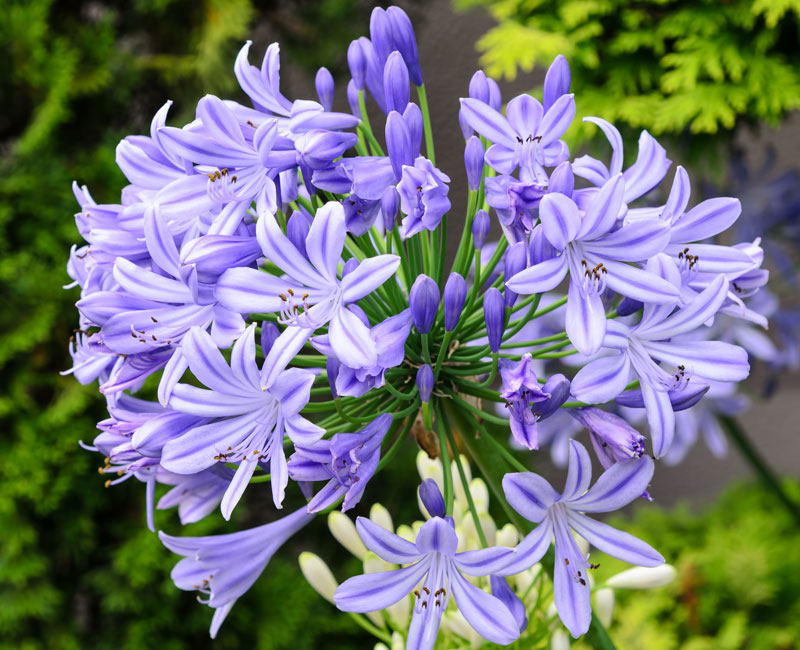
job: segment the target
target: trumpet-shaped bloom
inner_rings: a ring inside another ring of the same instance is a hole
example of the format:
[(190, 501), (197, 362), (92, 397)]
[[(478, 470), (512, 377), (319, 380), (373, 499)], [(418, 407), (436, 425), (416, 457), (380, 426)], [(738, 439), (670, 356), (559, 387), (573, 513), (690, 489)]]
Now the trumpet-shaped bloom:
[(281, 230), (273, 215), (268, 212), (261, 213), (257, 227), (257, 236), (265, 256), (287, 274), (279, 277), (250, 268), (236, 268), (226, 271), (218, 281), (215, 294), (220, 303), (238, 313), (279, 312), (286, 327), (270, 350), (262, 370), (262, 387), (269, 388), (317, 328), (328, 326), (329, 343), (340, 359), (347, 359), (348, 365), (355, 368), (369, 368), (377, 363), (377, 351), (369, 329), (347, 306), (372, 292), (394, 274), (400, 263), (400, 258), (395, 255), (381, 255), (370, 258), (357, 265), (341, 279), (336, 276), (346, 237), (344, 209), (340, 203), (329, 202), (316, 213), (305, 242), (307, 259)]
[(533, 565), (543, 557), (554, 537), (555, 550), (554, 591), (555, 606), (562, 621), (576, 639), (588, 630), (591, 619), (590, 590), (587, 572), (592, 566), (579, 548), (570, 531), (574, 531), (603, 552), (627, 562), (643, 566), (659, 566), (665, 559), (649, 545), (634, 537), (590, 518), (585, 513), (611, 512), (626, 505), (644, 493), (654, 471), (653, 461), (647, 456), (617, 463), (605, 471), (590, 489), (592, 474), (590, 457), (584, 446), (573, 440), (570, 444), (568, 473), (564, 490), (560, 495), (542, 476), (529, 472), (506, 474), (503, 479), (503, 489), (509, 504), (524, 517), (538, 525), (516, 548), (514, 561), (497, 573), (501, 575), (513, 575)]
[(430, 650), (434, 647), (442, 615), (452, 594), (464, 618), (480, 635), (492, 642), (506, 645), (519, 638), (519, 627), (513, 615), (502, 601), (473, 585), (462, 575), (487, 576), (495, 573), (512, 559), (514, 550), (503, 547), (492, 547), (480, 550), (457, 553), (458, 540), (451, 520), (435, 516), (423, 524), (414, 543), (389, 532), (366, 518), (358, 517), (356, 527), (366, 547), (388, 562), (411, 565), (397, 570), (367, 574), (350, 578), (339, 586), (334, 595), (334, 602), (340, 610), (351, 612), (368, 612), (388, 607), (413, 592), (416, 598), (408, 635), (407, 650)]

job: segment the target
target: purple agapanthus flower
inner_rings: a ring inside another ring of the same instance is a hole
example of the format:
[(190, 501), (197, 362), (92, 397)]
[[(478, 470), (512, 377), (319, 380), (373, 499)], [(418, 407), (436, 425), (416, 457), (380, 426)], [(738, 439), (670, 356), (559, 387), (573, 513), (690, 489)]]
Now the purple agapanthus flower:
[(211, 422), (193, 428), (164, 446), (160, 463), (166, 470), (181, 474), (194, 474), (221, 462), (238, 464), (238, 468), (225, 493), (221, 505), (222, 514), (227, 520), (244, 492), (255, 470), (262, 465), (270, 472), (273, 500), (277, 508), (281, 507), (288, 478), (283, 444), (284, 434), (297, 444), (312, 444), (322, 437), (324, 430), (301, 416), (300, 411), (308, 401), (315, 376), (309, 370), (293, 369), (282, 371), (277, 382), (268, 390), (261, 389), (261, 372), (256, 362), (255, 327), (253, 323), (233, 347), (229, 366), (206, 332), (195, 328), (185, 338), (182, 348), (192, 373), (206, 388), (183, 384), (176, 385), (169, 402), (172, 408), (183, 413), (212, 418)]
[(339, 202), (329, 202), (316, 213), (306, 240), (307, 259), (283, 233), (273, 215), (268, 212), (261, 213), (257, 227), (258, 238), (266, 257), (287, 274), (283, 278), (249, 268), (234, 268), (223, 274), (217, 284), (215, 295), (222, 304), (239, 313), (264, 312), (279, 312), (286, 327), (268, 354), (262, 374), (263, 387), (270, 386), (316, 329), (327, 325), (330, 343), (339, 358), (347, 358), (351, 367), (370, 368), (377, 362), (377, 351), (368, 329), (347, 306), (369, 294), (393, 275), (400, 264), (400, 258), (395, 255), (381, 255), (364, 260), (340, 280), (336, 275), (346, 237), (344, 210)]
[(209, 597), (204, 603), (215, 609), (210, 629), (211, 638), (215, 638), (220, 627), (238, 598), (244, 594), (259, 577), (276, 551), (293, 535), (307, 524), (314, 516), (303, 508), (276, 521), (254, 528), (229, 534), (200, 537), (178, 537), (159, 532), (159, 537), (164, 545), (173, 552), (184, 557), (173, 569), (171, 576), (177, 587), (187, 591), (198, 591)]
[(517, 547), (514, 560), (506, 567), (497, 572), (501, 575), (513, 575), (533, 565), (543, 557), (554, 537), (555, 551), (554, 582), (554, 599), (559, 616), (575, 639), (587, 631), (591, 621), (590, 588), (587, 572), (592, 566), (579, 548), (571, 533), (571, 529), (601, 551), (627, 562), (643, 566), (659, 566), (665, 559), (649, 545), (634, 537), (590, 518), (583, 513), (611, 512), (623, 507), (644, 493), (654, 471), (653, 461), (647, 456), (617, 463), (605, 471), (590, 489), (592, 474), (590, 457), (584, 446), (573, 440), (570, 444), (568, 473), (564, 490), (560, 495), (543, 477), (530, 472), (506, 474), (503, 479), (503, 489), (509, 504), (524, 517), (538, 525)]
[(425, 229), (430, 230), (435, 230), (444, 215), (451, 207), (448, 196), (450, 178), (434, 167), (428, 159), (420, 156), (416, 158), (413, 166), (407, 165), (403, 166), (402, 178), (397, 186), (401, 200), (401, 210), (407, 216), (403, 219), (404, 235), (407, 238)]
[(515, 441), (528, 449), (538, 449), (538, 436), (536, 408), (536, 403), (546, 400), (550, 395), (542, 390), (532, 366), (533, 360), (530, 353), (526, 353), (518, 363), (502, 358), (499, 363), (499, 368), (502, 380), (502, 389), (500, 396), (505, 399), (508, 412), (511, 431)]
[(457, 553), (458, 540), (451, 519), (432, 517), (420, 528), (415, 544), (390, 532), (360, 516), (355, 525), (366, 547), (388, 562), (410, 566), (391, 571), (367, 574), (350, 578), (339, 586), (334, 595), (334, 602), (340, 610), (351, 612), (370, 612), (390, 606), (413, 592), (416, 598), (406, 645), (407, 650), (430, 650), (434, 647), (442, 615), (452, 594), (464, 618), (480, 635), (492, 642), (506, 645), (519, 638), (519, 627), (513, 615), (502, 601), (475, 586), (462, 575), (487, 576), (495, 573), (512, 559), (514, 551), (501, 546)]
[(656, 219), (643, 220), (612, 231), (623, 209), (624, 180), (618, 175), (613, 177), (587, 202), (580, 207), (572, 198), (557, 192), (543, 196), (539, 212), (544, 236), (559, 254), (527, 268), (508, 280), (506, 285), (519, 294), (532, 294), (553, 290), (569, 273), (570, 279), (566, 319), (566, 331), (571, 341), (580, 352), (587, 355), (595, 353), (601, 346), (606, 329), (606, 318), (601, 296), (606, 287), (626, 296), (651, 303), (674, 305), (679, 299), (679, 290), (666, 280), (637, 266), (626, 263), (643, 261), (661, 252), (669, 239), (669, 225)]

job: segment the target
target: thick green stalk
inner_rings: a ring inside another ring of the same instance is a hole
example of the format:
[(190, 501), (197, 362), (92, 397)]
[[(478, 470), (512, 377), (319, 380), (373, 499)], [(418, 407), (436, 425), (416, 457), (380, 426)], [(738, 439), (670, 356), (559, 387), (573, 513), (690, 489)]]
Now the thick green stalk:
[(427, 156), (433, 165), (435, 165), (435, 159), (434, 146), (427, 95), (424, 84), (417, 87), (418, 96), (422, 115)]

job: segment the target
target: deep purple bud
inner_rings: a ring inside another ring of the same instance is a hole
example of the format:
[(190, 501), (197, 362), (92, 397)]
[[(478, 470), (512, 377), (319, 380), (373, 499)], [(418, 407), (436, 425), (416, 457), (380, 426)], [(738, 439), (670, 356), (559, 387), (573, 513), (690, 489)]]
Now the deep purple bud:
[(410, 99), (410, 84), (408, 70), (404, 61), (400, 53), (395, 51), (389, 55), (384, 68), (384, 92), (387, 110), (402, 112), (406, 109)]
[(568, 410), (571, 415), (589, 430), (591, 441), (599, 460), (605, 469), (618, 462), (640, 457), (644, 454), (645, 450), (644, 442), (645, 438), (624, 419), (618, 416), (595, 407), (584, 407)]
[(372, 12), (370, 19), (370, 37), (375, 53), (379, 58), (382, 65), (385, 62), (393, 50), (395, 49), (391, 22), (385, 10), (377, 6)]
[(571, 80), (571, 74), (569, 66), (562, 54), (557, 55), (547, 71), (544, 83), (543, 102), (543, 107), (546, 113), (559, 97), (569, 92)]
[(395, 226), (400, 207), (400, 196), (395, 186), (391, 186), (384, 190), (381, 200), (381, 209), (384, 221), (384, 227), (387, 232), (391, 232)]
[(274, 343), (280, 335), (280, 331), (275, 323), (270, 321), (263, 321), (261, 328), (261, 344), (262, 350), (265, 356), (269, 353)]
[(388, 114), (385, 126), (385, 138), (387, 146), (387, 151), (395, 177), (398, 181), (402, 178), (404, 165), (414, 165), (414, 160), (411, 148), (411, 141), (409, 132), (405, 122), (401, 114), (396, 111), (392, 111)]
[(570, 395), (570, 382), (564, 375), (559, 373), (551, 376), (542, 387), (542, 391), (551, 395), (541, 402), (536, 403), (535, 410), (539, 420), (545, 419), (557, 411), (566, 402)]
[(299, 212), (294, 212), (288, 220), (287, 225), (287, 236), (294, 246), (307, 258), (306, 245), (306, 239), (310, 228), (308, 222), (303, 214)]
[(343, 264), (342, 278), (343, 278), (358, 267), (359, 261), (355, 258), (350, 258)]
[(339, 396), (335, 385), (339, 370), (340, 364), (339, 360), (335, 357), (329, 356), (326, 362), (326, 368), (327, 376), (331, 392), (334, 399), (338, 399)]
[(490, 579), (491, 594), (503, 603), (512, 615), (521, 633), (527, 628), (528, 620), (525, 606), (519, 597), (509, 586), (506, 578), (491, 574)]
[(556, 192), (571, 197), (574, 190), (574, 175), (571, 163), (566, 161), (556, 167), (550, 177), (548, 187), (548, 192)]
[(385, 10), (391, 22), (394, 46), (402, 55), (408, 69), (411, 79), (416, 86), (422, 86), (423, 78), (419, 58), (416, 38), (412, 23), (410, 19), (403, 9), (395, 6), (391, 6)]
[(480, 187), (484, 163), (484, 148), (479, 137), (473, 135), (467, 141), (465, 148), (464, 159), (468, 182), (469, 189), (475, 191)]
[(358, 40), (354, 40), (349, 45), (347, 53), (347, 60), (352, 78), (352, 82), (356, 90), (364, 90), (367, 65), (367, 61), (362, 48), (361, 44)]
[(558, 254), (556, 250), (545, 236), (541, 224), (537, 224), (530, 233), (529, 254), (529, 261), (532, 266), (553, 258)]
[(440, 490), (434, 479), (430, 478), (423, 480), (419, 488), (419, 496), (426, 510), (431, 517), (440, 517), (444, 518), (446, 515), (446, 508), (444, 500)]
[(621, 317), (628, 316), (633, 314), (640, 310), (643, 306), (642, 302), (625, 296), (617, 308), (617, 314)]
[(500, 291), (493, 287), (488, 290), (484, 296), (483, 304), (485, 321), (490, 349), (494, 353), (499, 352), (503, 334), (505, 329), (505, 301)]
[(409, 297), (411, 311), (417, 329), (421, 334), (425, 334), (429, 332), (434, 322), (438, 310), (440, 299), (440, 295), (439, 288), (435, 281), (426, 275), (420, 274), (412, 286)]
[(472, 225), (472, 232), (474, 244), (474, 247), (478, 250), (482, 249), (485, 243), (489, 233), (491, 225), (490, 217), (486, 211), (481, 209), (475, 215)]
[(487, 77), (483, 71), (484, 70), (478, 70), (473, 75), (469, 84), (469, 97), (480, 101), (487, 104), (489, 103), (490, 96), (490, 92)]
[(432, 368), (429, 364), (424, 364), (418, 370), (416, 378), (416, 382), (419, 392), (420, 398), (423, 403), (429, 402), (434, 384), (434, 376)]
[[(507, 281), (515, 275), (523, 270), (527, 267), (527, 258), (528, 252), (526, 243), (523, 241), (518, 241), (509, 247), (505, 254), (504, 269), (504, 276)], [(510, 307), (515, 303), (517, 296), (515, 292), (506, 287), (504, 288), (506, 305)]]
[(358, 89), (354, 80), (352, 79), (348, 82), (347, 89), (347, 98), (351, 113), (360, 119), (361, 117), (361, 113), (359, 101)]
[(403, 113), (403, 118), (409, 131), (412, 154), (415, 160), (420, 154), (423, 134), (423, 119), (421, 110), (417, 104), (413, 103), (409, 103)]
[(502, 104), (502, 95), (499, 86), (495, 80), (490, 77), (487, 77), (487, 84), (489, 88), (489, 105), (499, 112)]
[(327, 111), (332, 111), (333, 107), (334, 91), (334, 80), (329, 70), (324, 67), (320, 67), (315, 78), (315, 84), (317, 93), (323, 108)]
[(367, 63), (366, 82), (367, 87), (382, 112), (387, 113), (385, 102), (383, 87), (383, 75), (386, 58), (379, 57), (372, 42), (364, 37), (360, 37), (359, 41), (364, 57)]
[(466, 282), (462, 276), (456, 272), (452, 272), (449, 277), (444, 290), (444, 316), (445, 330), (448, 332), (453, 331), (456, 327), (460, 318), (465, 302), (467, 291), (467, 287)]

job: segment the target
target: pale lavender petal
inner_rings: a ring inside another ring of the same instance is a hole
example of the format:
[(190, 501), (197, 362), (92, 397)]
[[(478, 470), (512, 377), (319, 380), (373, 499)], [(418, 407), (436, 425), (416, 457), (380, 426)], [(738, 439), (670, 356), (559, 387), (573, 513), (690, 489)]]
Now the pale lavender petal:
[(741, 212), (741, 204), (738, 199), (726, 197), (717, 197), (703, 201), (673, 223), (671, 241), (678, 243), (700, 241), (716, 235), (730, 227), (738, 218)]
[(223, 496), (221, 503), (221, 512), (225, 520), (230, 520), (231, 513), (241, 498), (257, 466), (256, 460), (245, 459), (240, 464)]
[(232, 600), (232, 601), (215, 609), (209, 631), (210, 638), (215, 639), (222, 624), (237, 600)]
[(604, 119), (592, 116), (583, 118), (584, 122), (592, 123), (599, 127), (603, 132), (611, 145), (612, 151), (611, 161), (609, 169), (609, 177), (619, 174), (622, 170), (623, 143), (622, 138), (616, 127)]
[(575, 639), (586, 633), (590, 625), (591, 618), (590, 590), (587, 584), (581, 584), (575, 577), (569, 566), (565, 562), (566, 557), (557, 546), (554, 568), (554, 602), (560, 619)]
[(519, 638), (520, 630), (513, 616), (506, 606), (498, 599), (470, 583), (458, 571), (452, 571), (451, 576), (451, 582), (450, 586), (459, 609), (466, 620), (482, 637), (494, 643), (507, 645)]
[(489, 166), (501, 174), (511, 174), (517, 166), (515, 151), (502, 144), (493, 144), (487, 150), (485, 154), (485, 161)]
[(261, 384), (263, 389), (269, 389), (308, 340), (313, 333), (313, 329), (291, 325), (286, 328), (275, 341), (264, 362), (261, 372)]
[(553, 533), (552, 524), (548, 516), (537, 525), (535, 529), (522, 540), (515, 550), (515, 556), (507, 566), (497, 571), (496, 575), (506, 576), (515, 575), (531, 567), (539, 562), (551, 545)]
[(245, 142), (241, 128), (234, 114), (221, 99), (212, 95), (207, 95), (199, 100), (196, 110), (197, 117), (202, 121), (205, 130), (214, 139), (232, 146), (245, 146)]
[(115, 280), (125, 289), (135, 295), (143, 297), (148, 299), (166, 303), (191, 303), (195, 301), (191, 291), (183, 282), (158, 275), (139, 266), (122, 257), (118, 257), (114, 265), (113, 274)]
[[(232, 268), (224, 272), (217, 282), (214, 295), (221, 305), (240, 314), (278, 312), (285, 306), (285, 301), (280, 298), (281, 294), (287, 295), (289, 288), (300, 296), (308, 290), (304, 287), (284, 278), (279, 278), (267, 273), (251, 268)], [(316, 290), (311, 300), (316, 300), (325, 295)]]
[(683, 365), (687, 374), (691, 375), (695, 374), (705, 379), (727, 382), (737, 382), (746, 378), (749, 373), (748, 353), (741, 347), (721, 341), (681, 341), (665, 342), (643, 341), (644, 347), (651, 356), (676, 367)]
[(567, 255), (559, 255), (534, 265), (518, 273), (506, 282), (506, 286), (518, 294), (529, 295), (549, 291), (557, 287), (568, 273)]
[(669, 240), (670, 234), (669, 225), (664, 221), (652, 219), (645, 219), (628, 224), (607, 236), (595, 241), (583, 243), (584, 249), (602, 257), (610, 257), (616, 260), (635, 262), (648, 260), (664, 250)]
[(574, 174), (585, 179), (597, 187), (602, 186), (611, 176), (604, 163), (588, 155), (584, 155), (575, 159), (572, 165)]
[(301, 283), (306, 286), (320, 288), (333, 284), (320, 274), (297, 249), (283, 232), (272, 214), (266, 211), (259, 216), (256, 228), (256, 232), (258, 240), (266, 257), (280, 268), (296, 282)]
[(376, 289), (394, 275), (401, 261), (397, 255), (380, 255), (375, 257), (365, 259), (352, 271), (345, 276), (341, 282), (342, 292), (342, 299), (345, 304), (356, 302)]
[(620, 294), (643, 302), (662, 303), (668, 304), (677, 302), (679, 298), (679, 291), (674, 285), (652, 273), (631, 265), (606, 258), (601, 258), (587, 253), (587, 258), (595, 265), (602, 262), (608, 272), (605, 277), (608, 287)]
[(584, 297), (578, 285), (581, 279), (571, 278), (569, 287), (565, 326), (568, 337), (577, 350), (588, 357), (598, 351), (602, 344), (606, 330), (606, 319), (604, 307), (601, 298), (596, 292), (590, 291)]
[(204, 417), (221, 417), (245, 414), (259, 408), (261, 401), (258, 396), (238, 396), (205, 389), (186, 384), (177, 384), (173, 390), (169, 403), (172, 408), (181, 412)]
[(577, 205), (568, 197), (561, 194), (546, 194), (542, 199), (540, 205), (540, 218), (545, 236), (556, 249), (563, 250), (569, 242), (574, 240), (581, 226), (581, 218)]
[(289, 479), (287, 462), (281, 440), (274, 441), (275, 447), (272, 451), (270, 458), (270, 480), (273, 502), (276, 508), (281, 509), (285, 494), (285, 490), (288, 484)]
[(410, 564), (421, 558), (422, 554), (417, 548), (415, 544), (392, 533), (365, 517), (358, 517), (356, 521), (356, 527), (361, 538), (367, 548), (386, 561), (397, 564)]
[(609, 179), (592, 198), (582, 220), (577, 238), (584, 240), (590, 240), (608, 233), (614, 226), (621, 212), (625, 184), (621, 174), (617, 174)]
[(392, 605), (410, 593), (427, 572), (430, 564), (430, 559), (423, 559), (415, 564), (397, 570), (360, 575), (348, 579), (337, 588), (334, 597), (335, 604), (341, 611), (363, 613), (380, 610)]
[(249, 415), (237, 418), (231, 418), (193, 428), (183, 435), (166, 443), (162, 452), (161, 464), (166, 470), (181, 474), (195, 474), (213, 465), (218, 462), (219, 453), (230, 447), (235, 447), (249, 431), (252, 419)]
[(517, 134), (523, 135), (527, 135), (536, 133), (544, 113), (542, 105), (540, 102), (530, 95), (523, 93), (510, 100), (506, 107), (506, 116), (508, 121)]
[(508, 503), (520, 514), (531, 522), (538, 523), (546, 517), (548, 509), (561, 497), (544, 478), (531, 472), (509, 473), (503, 477), (502, 485)]
[(146, 209), (144, 217), (144, 229), (145, 241), (153, 261), (162, 269), (175, 278), (180, 277), (179, 270), (179, 255), (172, 234), (163, 222), (160, 213), (159, 205), (155, 205)]
[(570, 440), (568, 473), (562, 497), (562, 501), (568, 501), (576, 499), (586, 492), (591, 482), (592, 474), (592, 470), (591, 459), (585, 447), (575, 440)]
[(281, 373), (277, 381), (270, 388), (270, 394), (280, 402), (281, 412), (282, 417), (290, 417), (296, 415), (309, 402), (311, 388), (314, 382), (314, 374), (309, 370), (297, 368), (290, 368)]
[(416, 546), (421, 553), (425, 554), (439, 552), (445, 555), (450, 556), (454, 555), (457, 549), (458, 541), (454, 528), (445, 519), (438, 517), (433, 517), (423, 524), (417, 535), (416, 542)]
[(636, 162), (623, 173), (626, 183), (624, 201), (628, 203), (644, 195), (661, 182), (672, 162), (666, 157), (666, 151), (646, 130), (641, 133), (639, 140), (639, 149)]
[(641, 387), (651, 438), (654, 457), (659, 458), (666, 454), (672, 443), (675, 432), (675, 414), (667, 391), (656, 390), (646, 382), (642, 382)]
[(566, 94), (558, 98), (545, 114), (541, 122), (538, 132), (541, 136), (540, 145), (545, 148), (547, 145), (560, 139), (570, 126), (575, 116), (576, 110), (574, 96), (573, 94)]
[(587, 493), (577, 498), (569, 500), (569, 508), (574, 510), (588, 512), (608, 512), (622, 508), (645, 492), (654, 472), (654, 463), (648, 455), (642, 457), (616, 463), (606, 470), (597, 480)]
[(690, 197), (691, 191), (691, 187), (688, 174), (682, 166), (678, 166), (674, 177), (672, 186), (666, 203), (661, 212), (661, 218), (669, 223), (673, 223), (684, 213)]
[(168, 402), (175, 386), (188, 368), (188, 363), (179, 347), (174, 352), (164, 369), (158, 388), (158, 400), (164, 407)]
[(336, 282), (337, 267), (340, 260), (346, 236), (344, 207), (338, 202), (328, 202), (316, 212), (306, 239), (306, 248), (309, 259), (314, 266), (325, 278), (331, 284)]
[(247, 385), (239, 380), (234, 374), (208, 333), (200, 328), (194, 326), (183, 339), (182, 346), (183, 353), (193, 374), (208, 388), (222, 393), (240, 396), (243, 389), (247, 390)]
[(370, 368), (377, 363), (377, 347), (370, 335), (370, 330), (357, 316), (347, 309), (339, 308), (331, 319), (329, 325), (329, 337), (331, 345), (339, 359), (346, 359), (348, 366), (355, 368)]
[(627, 353), (621, 352), (614, 355), (593, 360), (579, 370), (572, 382), (571, 389), (576, 398), (584, 402), (598, 404), (612, 400), (623, 391), (628, 382), (630, 374), (630, 363)]
[(255, 336), (256, 323), (252, 323), (232, 347), (231, 354), (231, 369), (234, 375), (242, 385), (248, 385), (255, 389), (259, 389), (260, 375), (255, 359), (256, 355)]
[(665, 252), (676, 256), (681, 253), (693, 255), (697, 258), (692, 267), (696, 271), (703, 273), (721, 273), (737, 275), (759, 265), (745, 251), (729, 246), (709, 244), (694, 244), (687, 246), (680, 244), (672, 244), (665, 247)]
[(500, 113), (481, 101), (470, 98), (461, 98), (461, 114), (470, 126), (481, 135), (491, 142), (501, 144), (511, 149), (516, 148), (516, 134), (506, 118)]
[(509, 564), (515, 557), (514, 549), (503, 547), (491, 547), (478, 550), (468, 551), (462, 552), (455, 555), (454, 561), (458, 568), (465, 573), (471, 576), (480, 577), (495, 574)]
[(595, 547), (607, 554), (629, 563), (641, 566), (651, 567), (658, 566), (664, 563), (664, 558), (648, 544), (627, 533), (618, 530), (608, 525), (594, 520), (577, 512), (569, 512), (568, 517), (571, 528)]

